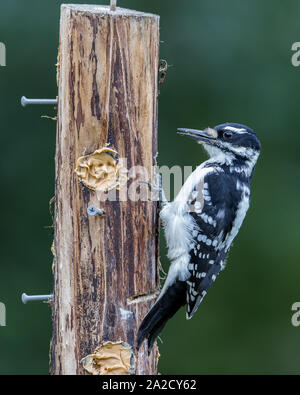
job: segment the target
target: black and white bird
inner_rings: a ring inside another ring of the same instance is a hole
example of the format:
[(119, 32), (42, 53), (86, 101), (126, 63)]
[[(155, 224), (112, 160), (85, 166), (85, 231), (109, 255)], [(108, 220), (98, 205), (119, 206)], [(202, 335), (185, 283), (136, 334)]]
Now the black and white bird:
[(221, 271), (225, 268), (225, 263), (227, 255), (234, 239), (238, 233), (249, 207), (250, 195), (250, 184), (256, 162), (260, 153), (261, 145), (254, 131), (248, 127), (237, 123), (227, 123), (203, 130), (178, 129), (179, 134), (193, 139), (204, 146), (210, 158), (199, 166), (189, 177), (173, 202), (163, 201), (160, 215), (164, 229), (168, 250), (168, 257), (171, 263), (167, 278), (158, 299), (144, 319), (138, 331), (137, 345), (139, 349), (144, 339), (148, 339), (148, 350), (151, 350), (155, 340), (167, 322), (177, 311), (181, 307), (187, 304), (186, 311), (187, 320), (192, 318), (203, 299)]

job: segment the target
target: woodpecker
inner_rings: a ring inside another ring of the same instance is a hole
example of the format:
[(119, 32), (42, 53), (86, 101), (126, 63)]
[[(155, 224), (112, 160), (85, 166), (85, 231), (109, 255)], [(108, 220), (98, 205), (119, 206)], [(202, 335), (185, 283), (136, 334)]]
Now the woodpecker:
[(203, 146), (209, 156), (208, 160), (202, 163), (189, 177), (173, 202), (168, 202), (164, 199), (160, 216), (164, 228), (168, 252), (168, 257), (171, 263), (165, 283), (157, 300), (140, 325), (137, 338), (137, 348), (139, 349), (145, 338), (148, 340), (148, 351), (150, 352), (156, 338), (167, 322), (182, 306), (186, 305), (186, 319), (191, 319), (205, 296), (219, 274), (225, 267), (226, 258), (233, 241), (239, 231), (249, 207), (250, 195), (250, 184), (255, 166), (261, 150), (261, 145), (256, 135), (252, 129), (244, 125), (236, 123), (226, 123), (205, 130), (177, 129), (180, 135), (190, 137)]

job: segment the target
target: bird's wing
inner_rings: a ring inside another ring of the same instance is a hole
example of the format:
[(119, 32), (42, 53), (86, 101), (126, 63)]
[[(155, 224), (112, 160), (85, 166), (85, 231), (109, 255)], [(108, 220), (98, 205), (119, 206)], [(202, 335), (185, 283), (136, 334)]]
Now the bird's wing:
[(190, 258), (188, 269), (190, 273), (190, 277), (187, 281), (188, 285), (187, 292), (187, 319), (192, 318), (203, 299), (206, 294), (224, 265), (226, 256), (225, 250), (222, 244), (227, 234), (231, 230), (235, 214), (235, 209), (228, 195), (228, 180), (220, 180), (218, 176), (212, 175), (207, 175), (202, 183), (198, 185), (192, 193), (188, 202), (189, 210), (189, 215), (193, 216), (196, 227), (193, 232), (193, 240), (189, 254)]

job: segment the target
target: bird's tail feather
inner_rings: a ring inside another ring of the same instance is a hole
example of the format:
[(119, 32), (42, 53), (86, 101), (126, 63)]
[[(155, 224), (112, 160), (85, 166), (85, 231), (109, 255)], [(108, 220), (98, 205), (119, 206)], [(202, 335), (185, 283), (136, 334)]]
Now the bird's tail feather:
[(137, 337), (137, 348), (139, 349), (144, 340), (144, 339), (148, 339), (148, 349), (150, 353), (156, 338), (162, 330), (166, 323), (179, 309), (181, 307), (186, 304), (186, 282), (181, 281), (177, 281), (171, 285), (157, 301), (145, 317), (139, 329)]

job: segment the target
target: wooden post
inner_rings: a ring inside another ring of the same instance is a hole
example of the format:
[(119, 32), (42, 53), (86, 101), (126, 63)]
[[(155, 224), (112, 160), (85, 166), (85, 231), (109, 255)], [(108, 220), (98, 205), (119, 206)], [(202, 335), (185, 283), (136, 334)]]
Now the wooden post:
[[(155, 300), (159, 286), (158, 261), (158, 202), (121, 200), (118, 192), (116, 201), (99, 201), (99, 195), (84, 179), (83, 173), (75, 172), (76, 167), (96, 151), (108, 146), (117, 152), (117, 158), (126, 158), (128, 170), (135, 166), (143, 166), (150, 176), (157, 152), (157, 109), (159, 49), (159, 16), (118, 8), (113, 12), (110, 7), (82, 5), (62, 5), (61, 10), (59, 60), (58, 65), (58, 82), (59, 86), (56, 161), (56, 204), (55, 208), (53, 333), (51, 348), (51, 374), (120, 373), (157, 374), (158, 350), (155, 346), (149, 357), (146, 344), (137, 352), (135, 347), (138, 325)], [(87, 209), (91, 205), (105, 211), (105, 216), (87, 216)], [(122, 367), (118, 370), (116, 361), (119, 357)], [(130, 369), (125, 360), (129, 355)]]

